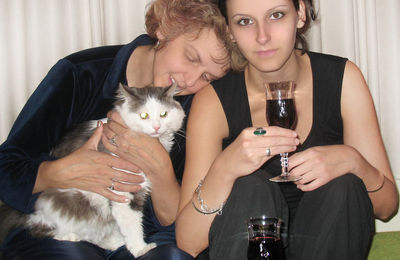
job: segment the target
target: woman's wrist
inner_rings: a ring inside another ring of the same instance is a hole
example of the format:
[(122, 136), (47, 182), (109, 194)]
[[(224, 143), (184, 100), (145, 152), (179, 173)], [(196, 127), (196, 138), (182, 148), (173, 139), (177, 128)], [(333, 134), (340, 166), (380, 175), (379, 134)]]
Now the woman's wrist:
[(349, 171), (362, 179), (366, 188), (368, 193), (373, 193), (377, 192), (382, 189), (385, 183), (386, 178), (384, 174), (378, 170), (368, 163), (360, 153), (354, 148), (350, 147), (353, 154), (350, 158), (354, 158), (353, 171)]
[(196, 211), (204, 215), (208, 215), (215, 214), (221, 215), (222, 214), (222, 210), (226, 202), (227, 201), (223, 201), (218, 207), (214, 208), (210, 208), (207, 204), (202, 197), (201, 193), (201, 189), (203, 184), (204, 179), (202, 179), (195, 190), (194, 195), (192, 198), (192, 202), (191, 200), (192, 205)]
[(49, 169), (51, 166), (52, 161), (43, 161), (39, 166), (35, 184), (33, 189), (33, 193), (36, 193), (41, 192), (49, 187), (46, 181), (46, 177), (44, 176), (48, 175), (46, 173)]
[(218, 160), (218, 157), (214, 162), (210, 168), (208, 173), (205, 178), (200, 180), (194, 192), (190, 203), (195, 210), (199, 213), (205, 215), (212, 215), (216, 214), (221, 215), (224, 206), (232, 188), (236, 178), (232, 178), (232, 174), (226, 171), (225, 172), (226, 166), (223, 165), (223, 160)]
[(369, 193), (373, 193), (377, 192), (382, 189), (385, 183), (385, 179), (386, 179), (385, 175), (382, 173), (380, 173), (380, 177), (382, 180), (381, 179), (380, 184), (377, 182), (379, 185), (380, 186), (373, 187), (375, 188), (369, 189), (367, 187), (367, 192)]

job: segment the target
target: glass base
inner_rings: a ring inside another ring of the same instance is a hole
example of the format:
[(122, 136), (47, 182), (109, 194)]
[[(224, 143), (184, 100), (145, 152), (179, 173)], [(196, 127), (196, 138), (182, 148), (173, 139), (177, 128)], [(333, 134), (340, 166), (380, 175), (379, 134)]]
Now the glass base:
[(280, 175), (269, 179), (270, 181), (275, 182), (294, 182), (300, 180), (301, 178), (289, 175)]

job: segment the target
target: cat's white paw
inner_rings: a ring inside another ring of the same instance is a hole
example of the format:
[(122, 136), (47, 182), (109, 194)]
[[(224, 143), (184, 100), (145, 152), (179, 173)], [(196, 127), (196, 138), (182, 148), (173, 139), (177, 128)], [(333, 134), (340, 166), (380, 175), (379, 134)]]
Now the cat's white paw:
[(129, 248), (129, 251), (137, 258), (143, 255), (149, 251), (157, 246), (156, 243), (148, 243), (150, 244), (146, 244), (143, 248), (140, 249), (136, 248)]
[(113, 251), (124, 245), (125, 243), (122, 236), (121, 235), (118, 231), (115, 231), (112, 235), (108, 236), (107, 236), (103, 239), (99, 245), (101, 247), (105, 249), (108, 249)]
[(69, 234), (58, 235), (54, 237), (54, 239), (61, 240), (76, 242), (81, 240), (80, 236), (76, 235), (78, 234), (72, 233), (67, 233)]

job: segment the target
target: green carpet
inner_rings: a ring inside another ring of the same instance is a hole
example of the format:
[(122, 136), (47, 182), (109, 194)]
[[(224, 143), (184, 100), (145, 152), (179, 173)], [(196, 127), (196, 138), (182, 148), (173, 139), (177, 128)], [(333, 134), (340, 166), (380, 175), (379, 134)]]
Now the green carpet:
[(400, 232), (378, 232), (374, 237), (369, 255), (368, 260), (400, 260)]

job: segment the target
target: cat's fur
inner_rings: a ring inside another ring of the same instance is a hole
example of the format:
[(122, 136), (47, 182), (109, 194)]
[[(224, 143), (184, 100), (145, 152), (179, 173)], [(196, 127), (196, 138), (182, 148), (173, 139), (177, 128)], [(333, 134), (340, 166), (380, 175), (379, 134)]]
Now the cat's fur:
[[(136, 257), (140, 256), (155, 246), (155, 243), (145, 244), (142, 223), (142, 211), (145, 200), (149, 194), (151, 185), (143, 172), (142, 175), (146, 178), (141, 190), (137, 193), (117, 192), (131, 198), (130, 203), (118, 203), (110, 200), (96, 193), (75, 189), (50, 189), (41, 193), (35, 205), (35, 211), (30, 215), (23, 214), (3, 204), (0, 208), (1, 229), (4, 236), (11, 227), (24, 226), (29, 229), (33, 236), (49, 236), (59, 240), (65, 240), (74, 241), (85, 240), (107, 249), (114, 250), (123, 245)], [(120, 84), (117, 95), (118, 99), (115, 103), (115, 110), (119, 112), (127, 126), (134, 131), (151, 135), (158, 138), (168, 152), (172, 147), (174, 135), (181, 127), (185, 114), (180, 104), (173, 99), (176, 84), (166, 88), (153, 87), (137, 88), (130, 88)], [(70, 132), (50, 153), (56, 157), (60, 158), (69, 154), (83, 145), (94, 132), (97, 121), (89, 121), (80, 125)], [(148, 113), (148, 118), (143, 120), (140, 116), (142, 112)], [(107, 152), (100, 141), (98, 150)], [(156, 132), (154, 126), (161, 126)], [(159, 116), (166, 111), (167, 116)]]

